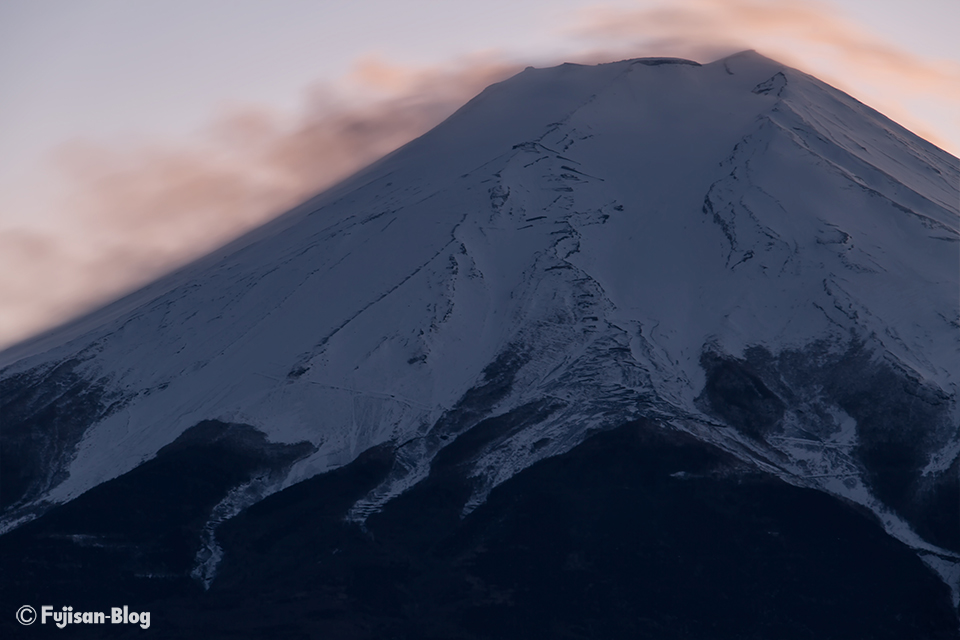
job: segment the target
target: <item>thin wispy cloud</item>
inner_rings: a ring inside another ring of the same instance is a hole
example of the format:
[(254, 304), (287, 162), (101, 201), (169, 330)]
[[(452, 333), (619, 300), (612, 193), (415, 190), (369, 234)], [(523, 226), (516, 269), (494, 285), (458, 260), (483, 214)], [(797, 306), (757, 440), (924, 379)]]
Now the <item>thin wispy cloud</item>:
[(443, 67), (403, 67), (372, 56), (359, 60), (353, 72), (338, 83), (309, 87), (301, 112), (293, 117), (256, 107), (235, 108), (215, 119), (195, 139), (113, 146), (93, 141), (73, 141), (58, 148), (52, 158), (60, 177), (69, 185), (54, 227), (0, 230), (0, 346), (19, 340), (111, 298), (232, 239), (329, 186), (430, 129), (487, 86), (518, 71), (521, 67), (492, 56), (478, 56)]
[(92, 142), (75, 142), (58, 149), (56, 160), (62, 173), (74, 186), (71, 211), (77, 231), (86, 230), (104, 240), (149, 247), (175, 260), (195, 251), (198, 243), (212, 245), (266, 219), (339, 180), (428, 130), (491, 82), (514, 73), (515, 66), (495, 61), (473, 61), (448, 68), (405, 68), (366, 57), (339, 87), (317, 85), (309, 90), (301, 114), (291, 118), (254, 107), (236, 108), (216, 119), (194, 140), (170, 144), (148, 144), (116, 148)]
[[(743, 49), (755, 49), (772, 58), (810, 73), (859, 97), (919, 134), (957, 154), (960, 149), (954, 148), (928, 124), (910, 112), (909, 104), (926, 99), (946, 110), (960, 114), (960, 64), (949, 60), (934, 60), (913, 53), (872, 33), (841, 15), (832, 6), (811, 0), (673, 0), (668, 3), (638, 3), (636, 8), (628, 9), (599, 6), (582, 11), (570, 34), (601, 49), (601, 55), (673, 55), (702, 60), (714, 59)], [(953, 123), (960, 133), (960, 118), (958, 114)]]

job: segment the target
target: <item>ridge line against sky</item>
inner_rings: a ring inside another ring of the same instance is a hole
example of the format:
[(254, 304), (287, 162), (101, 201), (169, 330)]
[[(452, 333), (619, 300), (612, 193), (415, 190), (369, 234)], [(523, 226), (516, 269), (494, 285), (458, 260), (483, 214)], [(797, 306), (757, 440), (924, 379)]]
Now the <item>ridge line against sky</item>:
[(8, 90), (0, 128), (0, 332), (1, 348), (104, 302), (236, 236), (429, 129), (486, 86), (530, 65), (545, 66), (565, 61), (596, 62), (651, 55), (672, 55), (706, 62), (748, 47), (831, 83), (955, 154), (960, 150), (960, 47), (950, 25), (960, 24), (960, 4), (927, 0), (905, 7), (893, 1), (691, 0), (590, 3), (579, 0), (488, 1), (481, 6), (424, 0), (403, 3), (357, 2), (352, 9), (300, 0), (123, 3), (118, 0), (12, 0), (0, 7), (0, 76)]

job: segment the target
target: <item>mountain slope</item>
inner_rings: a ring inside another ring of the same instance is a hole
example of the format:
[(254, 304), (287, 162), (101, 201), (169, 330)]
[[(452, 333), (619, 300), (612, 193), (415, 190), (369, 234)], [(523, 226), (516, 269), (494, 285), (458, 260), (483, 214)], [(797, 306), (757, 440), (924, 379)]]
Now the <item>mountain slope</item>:
[(527, 71), (488, 89), (427, 135), (239, 242), (58, 333), (5, 352), (0, 377), (3, 530), (9, 530), (112, 479), (121, 480), (211, 419), (263, 433), (261, 460), (221, 493), (198, 537), (192, 576), (208, 587), (215, 582), (221, 554), (216, 531), (221, 522), (270, 494), (350, 464), (364, 451), (390, 448), (390, 466), (342, 514), (363, 529), (436, 480), (437, 468), (456, 468), (442, 513), (468, 517), (520, 472), (577, 449), (593, 435), (641, 420), (687, 436), (756, 472), (800, 488), (819, 490), (872, 513), (882, 529), (915, 551), (952, 590), (955, 607), (960, 589), (960, 411), (956, 404), (960, 357), (958, 161), (842, 93), (750, 51), (708, 65), (662, 58)]

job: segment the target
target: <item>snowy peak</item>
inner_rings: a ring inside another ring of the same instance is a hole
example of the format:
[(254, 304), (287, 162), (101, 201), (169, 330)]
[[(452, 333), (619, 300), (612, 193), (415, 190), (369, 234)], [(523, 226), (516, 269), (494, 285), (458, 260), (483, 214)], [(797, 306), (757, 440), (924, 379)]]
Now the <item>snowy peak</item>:
[[(876, 512), (889, 532), (954, 571), (960, 540), (936, 517), (954, 491), (960, 446), (958, 406), (958, 161), (841, 92), (751, 51), (707, 65), (665, 57), (529, 70), (489, 88), (432, 131), (234, 245), (32, 347), (7, 352), (2, 378), (10, 423), (2, 436), (26, 452), (12, 472), (19, 492), (4, 501), (6, 528), (136, 467), (203, 420), (251, 425), (274, 443), (308, 443), (310, 453), (271, 473), (250, 501), (351, 462), (371, 447), (393, 446), (396, 460), (384, 480), (350, 509), (360, 522), (431, 474), (436, 462), (452, 456), (472, 486), (460, 512), (469, 514), (499, 485), (538, 461), (570, 451), (592, 434), (644, 418), (692, 435), (767, 473), (852, 500)], [(241, 508), (233, 498), (218, 513)]]

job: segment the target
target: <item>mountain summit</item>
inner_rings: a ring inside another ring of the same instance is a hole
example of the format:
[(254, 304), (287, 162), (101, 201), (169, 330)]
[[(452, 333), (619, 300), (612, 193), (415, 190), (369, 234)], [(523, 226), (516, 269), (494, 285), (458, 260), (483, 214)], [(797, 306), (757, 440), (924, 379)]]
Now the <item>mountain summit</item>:
[[(960, 162), (864, 105), (812, 77), (748, 51), (707, 65), (667, 57), (532, 69), (489, 88), (427, 134), (257, 231), (104, 309), (0, 356), (0, 501), (4, 575), (15, 576), (3, 597), (104, 601), (80, 588), (82, 571), (110, 566), (102, 586), (168, 607), (152, 623), (188, 633), (218, 628), (231, 637), (278, 626), (330, 637), (957, 637), (960, 584), (960, 243)], [(277, 604), (256, 631), (250, 602)]]

